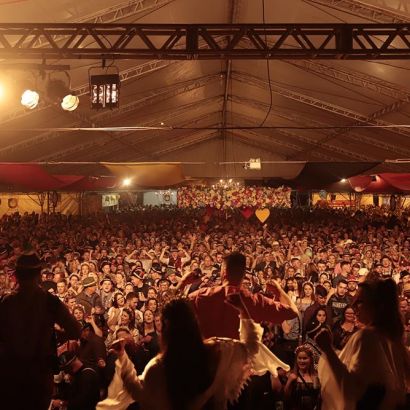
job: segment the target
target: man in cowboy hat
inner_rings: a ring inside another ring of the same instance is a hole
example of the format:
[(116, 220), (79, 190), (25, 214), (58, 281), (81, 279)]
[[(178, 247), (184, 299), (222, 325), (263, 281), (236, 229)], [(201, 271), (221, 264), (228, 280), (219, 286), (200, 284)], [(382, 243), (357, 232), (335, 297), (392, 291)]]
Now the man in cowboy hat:
[(53, 344), (54, 327), (56, 323), (63, 328), (68, 339), (77, 339), (80, 334), (80, 328), (78, 323), (70, 314), (68, 310), (60, 300), (44, 290), (39, 286), (41, 267), (40, 259), (32, 251), (19, 256), (16, 265), (16, 276), (20, 286), (16, 292), (5, 297), (0, 303), (0, 372), (2, 379), (0, 390), (1, 403), (2, 408), (19, 410), (28, 408), (38, 410), (47, 409), (50, 403), (52, 391), (52, 377), (56, 359), (56, 350)]
[(98, 306), (102, 307), (101, 297), (96, 293), (97, 287), (97, 282), (93, 277), (89, 276), (84, 279), (82, 283), (83, 289), (81, 293), (77, 295), (77, 303), (83, 306), (88, 317), (91, 314), (92, 309)]

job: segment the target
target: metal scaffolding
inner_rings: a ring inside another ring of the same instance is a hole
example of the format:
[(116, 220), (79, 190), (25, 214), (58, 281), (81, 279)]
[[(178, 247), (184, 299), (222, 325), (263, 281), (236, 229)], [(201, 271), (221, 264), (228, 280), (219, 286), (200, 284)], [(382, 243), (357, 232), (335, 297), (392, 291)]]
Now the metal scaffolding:
[[(167, 99), (195, 90), (215, 81), (220, 80), (219, 74), (214, 74), (191, 80), (171, 86), (153, 90), (141, 98), (124, 105), (115, 111), (101, 112), (91, 117), (91, 121), (96, 125), (101, 124), (114, 117), (119, 117), (130, 113), (139, 108), (145, 107), (148, 105), (158, 103)], [(21, 149), (28, 149), (53, 139), (58, 138), (59, 133), (52, 131), (47, 131), (36, 136), (28, 138), (21, 142), (0, 148), (0, 158), (6, 157)], [(67, 125), (70, 127), (76, 127), (81, 126), (81, 122), (74, 122)]]
[(409, 16), (399, 10), (397, 10), (390, 8), (386, 8), (385, 4), (380, 6), (374, 5), (357, 0), (304, 0), (305, 2), (324, 6), (350, 14), (368, 19), (376, 22), (385, 23), (407, 23), (409, 20)]
[[(408, 59), (410, 55), (410, 24), (236, 24), (145, 24), (39, 23), (1, 23), (0, 28), (0, 58), (45, 60), (46, 59), (175, 59), (299, 59)], [(217, 40), (221, 36), (227, 38), (227, 42), (221, 45)], [(62, 36), (63, 41), (54, 41)], [(202, 41), (206, 47), (199, 47)]]

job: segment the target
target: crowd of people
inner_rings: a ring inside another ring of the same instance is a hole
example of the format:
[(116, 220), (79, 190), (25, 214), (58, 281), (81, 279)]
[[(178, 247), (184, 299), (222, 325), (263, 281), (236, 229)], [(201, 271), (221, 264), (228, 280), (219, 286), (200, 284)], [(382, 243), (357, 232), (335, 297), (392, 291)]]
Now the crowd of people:
[[(201, 209), (152, 208), (120, 213), (85, 216), (20, 214), (6, 215), (0, 221), (0, 295), (5, 301), (19, 287), (17, 262), (22, 255), (32, 252), (41, 259), (41, 288), (59, 299), (68, 309), (72, 319), (56, 316), (53, 335), (55, 368), (52, 409), (91, 409), (109, 394), (109, 387), (115, 377), (121, 344), (138, 375), (143, 374), (147, 364), (161, 352), (164, 324), (162, 313), (168, 304), (176, 299), (191, 299), (203, 337), (240, 338), (237, 305), (224, 313), (225, 298), (223, 264), (228, 254), (244, 255), (244, 275), (239, 281), (231, 280), (230, 286), (241, 289), (244, 308), (251, 318), (263, 327), (262, 344), (286, 364), (253, 380), (246, 399), (249, 409), (319, 409), (322, 401), (321, 384), (339, 365), (331, 352), (341, 352), (366, 326), (365, 320), (358, 317), (357, 299), (360, 292), (394, 297), (394, 292), (388, 287), (367, 290), (365, 283), (386, 279), (396, 284), (404, 334), (401, 341), (408, 350), (410, 345), (410, 220), (405, 211), (400, 217), (380, 208), (370, 208), (362, 211), (318, 209), (273, 209), (266, 223), (262, 224), (254, 217), (247, 219), (238, 211), (218, 211), (211, 214)], [(329, 358), (327, 368), (318, 364), (323, 353)], [(223, 307), (211, 310), (208, 300)], [(131, 399), (129, 408), (139, 408)], [(3, 351), (0, 327), (0, 356)], [(376, 314), (383, 316), (385, 312), (379, 309)]]

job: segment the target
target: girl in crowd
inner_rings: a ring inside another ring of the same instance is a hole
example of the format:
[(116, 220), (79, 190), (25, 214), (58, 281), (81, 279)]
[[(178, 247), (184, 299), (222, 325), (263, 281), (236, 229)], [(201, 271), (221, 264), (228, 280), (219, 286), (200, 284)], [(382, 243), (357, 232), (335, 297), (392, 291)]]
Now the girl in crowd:
[(322, 330), (315, 338), (323, 353), (319, 368), (319, 375), (322, 386), (322, 393), (324, 408), (330, 410), (365, 408), (388, 410), (405, 408), (406, 398), (406, 385), (410, 379), (409, 355), (403, 343), (403, 324), (399, 312), (397, 288), (393, 280), (377, 281), (360, 283), (358, 295), (353, 306), (357, 313), (357, 318), (364, 326), (351, 337), (338, 357), (332, 346), (330, 333), (326, 330)]
[(117, 272), (115, 275), (115, 286), (118, 290), (123, 291), (125, 290), (126, 281), (124, 275), (121, 273)]
[(313, 316), (320, 324), (325, 325), (327, 321), (327, 313), (325, 308), (319, 307), (316, 311)]
[(114, 340), (114, 336), (119, 329), (127, 329), (132, 337), (135, 344), (138, 344), (140, 340), (140, 335), (138, 330), (135, 326), (135, 316), (132, 310), (126, 307), (122, 308), (118, 324), (113, 327), (106, 340), (106, 346), (110, 346)]
[(83, 306), (81, 305), (75, 305), (73, 309), (73, 315), (76, 320), (80, 323), (82, 327), (86, 324), (85, 319), (85, 311)]
[(324, 284), (324, 282), (329, 280), (329, 278), (328, 274), (327, 274), (323, 272), (323, 273), (320, 274), (319, 279), (319, 284), (322, 285)]
[(303, 316), (306, 309), (310, 306), (315, 303), (314, 290), (313, 284), (309, 282), (305, 282), (302, 287), (302, 291), (296, 303), (299, 311), (303, 319)]
[(129, 293), (134, 291), (134, 287), (132, 283), (128, 282), (127, 282), (124, 289), (125, 296), (127, 296)]
[(302, 345), (295, 350), (296, 358), (294, 367), (288, 378), (284, 391), (285, 395), (286, 408), (289, 410), (313, 410), (318, 408), (320, 400), (320, 387), (317, 373), (314, 367), (314, 362), (312, 349), (308, 346)]
[(347, 343), (351, 336), (357, 331), (356, 320), (356, 315), (354, 309), (349, 305), (347, 305), (343, 313), (343, 319), (335, 324), (332, 329), (333, 337), (333, 345), (337, 350), (342, 350)]
[(69, 277), (69, 287), (68, 285), (69, 290), (71, 290), (76, 294), (78, 294), (80, 291), (80, 286), (81, 286), (80, 282), (80, 278), (78, 274), (76, 273), (72, 273)]
[(83, 262), (80, 266), (80, 272), (81, 280), (86, 279), (84, 278), (88, 277), (90, 270), (89, 266), (87, 262)]
[(124, 295), (120, 292), (116, 292), (113, 296), (112, 303), (112, 305), (108, 311), (108, 313), (107, 324), (112, 331), (113, 331), (115, 327), (119, 322), (121, 311), (125, 304), (125, 299)]
[(141, 340), (143, 344), (145, 350), (147, 351), (149, 360), (158, 354), (159, 350), (159, 339), (158, 334), (156, 330), (154, 319), (154, 314), (148, 309), (144, 311), (143, 318), (143, 322), (140, 330)]
[(307, 324), (306, 329), (306, 333), (305, 340), (304, 344), (308, 346), (311, 350), (313, 354), (313, 361), (315, 369), (317, 369), (319, 361), (321, 354), (320, 348), (315, 339), (316, 335), (322, 331), (322, 329), (328, 329), (324, 321), (323, 323), (317, 319), (317, 316), (321, 317), (319, 313), (319, 308), (317, 312), (313, 317), (311, 321)]
[(153, 298), (148, 298), (145, 304), (144, 312), (146, 310), (150, 310), (151, 312), (155, 314), (157, 311), (158, 307), (158, 303), (157, 299)]
[(323, 285), (329, 293), (331, 291), (332, 287), (332, 285), (330, 281), (329, 280), (325, 280), (323, 283)]

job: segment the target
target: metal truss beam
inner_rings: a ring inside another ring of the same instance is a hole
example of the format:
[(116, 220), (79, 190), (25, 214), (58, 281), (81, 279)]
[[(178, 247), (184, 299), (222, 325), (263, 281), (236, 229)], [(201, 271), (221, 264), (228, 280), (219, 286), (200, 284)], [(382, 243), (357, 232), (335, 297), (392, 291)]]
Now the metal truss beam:
[[(345, 137), (352, 140), (363, 143), (364, 142), (379, 149), (397, 154), (401, 156), (406, 155), (410, 156), (410, 150), (403, 147), (398, 147), (387, 142), (377, 140), (367, 136), (351, 132)], [(293, 123), (299, 124), (303, 126), (312, 127), (325, 127), (331, 125), (324, 122), (311, 119), (299, 112), (296, 114), (292, 111), (288, 111), (284, 109), (278, 109), (276, 106), (274, 110), (271, 114), (271, 116), (278, 116), (287, 119)], [(298, 138), (303, 141), (312, 145), (316, 143), (316, 148), (324, 148), (328, 149), (332, 152), (336, 152), (342, 155), (352, 156), (356, 155), (350, 151), (324, 141), (313, 140), (310, 138), (298, 134)], [(255, 100), (242, 97), (233, 97), (232, 101), (237, 103), (246, 105), (265, 112), (269, 109), (269, 105)], [(358, 159), (368, 161), (370, 158), (366, 156)]]
[[(274, 153), (278, 154), (281, 158), (286, 159), (286, 155), (277, 151), (272, 147), (275, 146), (283, 147), (294, 151), (301, 151), (301, 147), (288, 141), (285, 141), (281, 138), (277, 138), (273, 136), (269, 135), (269, 136), (251, 131), (238, 130), (238, 133), (235, 132), (235, 139), (237, 139), (245, 144)], [(329, 160), (331, 158), (317, 154), (317, 156), (323, 159)]]
[[(177, 61), (167, 60), (152, 60), (139, 65), (134, 66), (122, 71), (119, 74), (121, 82), (141, 77), (165, 68), (173, 64), (177, 63)], [(34, 111), (29, 111), (23, 107), (5, 115), (0, 119), (0, 123), (4, 124), (8, 122), (38, 113), (38, 112), (51, 107), (56, 104), (51, 104), (46, 101), (42, 101)], [(72, 89), (72, 92), (77, 96), (83, 96), (89, 94), (89, 84), (88, 82)], [(221, 37), (215, 39), (218, 43), (222, 43), (226, 40)], [(204, 47), (204, 44), (201, 40), (200, 47)], [(71, 114), (77, 113), (75, 112)]]
[(376, 77), (356, 71), (324, 64), (316, 60), (285, 60), (285, 62), (306, 71), (314, 73), (353, 85), (363, 88), (365, 88), (382, 95), (390, 97), (396, 100), (402, 100), (410, 103), (410, 89), (398, 85), (390, 82), (385, 81)]
[[(369, 156), (353, 152), (342, 148), (332, 144), (320, 144), (320, 148), (331, 153), (336, 153), (344, 157), (353, 158), (362, 161), (376, 160), (374, 158), (370, 158)], [(271, 116), (276, 116), (288, 120), (294, 124), (299, 124), (303, 126), (319, 126), (324, 124), (310, 120), (304, 120), (298, 115), (282, 111), (276, 109), (271, 114)], [(309, 137), (286, 130), (276, 129), (275, 131), (285, 136), (299, 141), (313, 148), (317, 145), (317, 141)], [(236, 103), (243, 104), (249, 107), (250, 106), (266, 111), (269, 107), (268, 105), (244, 98), (235, 97), (231, 100)], [(328, 160), (335, 160), (335, 156), (329, 156), (328, 153), (320, 153), (320, 156), (324, 157)], [(298, 151), (303, 151), (303, 147), (299, 147)], [(314, 155), (316, 155), (318, 151), (314, 151)], [(245, 117), (240, 114), (241, 119)]]
[[(55, 161), (69, 158), (70, 155), (74, 155), (77, 160), (79, 154), (84, 151), (92, 151), (94, 156), (98, 158), (101, 152), (106, 152), (108, 148), (107, 145), (113, 142), (117, 142), (117, 140), (113, 140), (112, 136), (106, 136), (104, 135), (66, 149), (36, 158), (37, 161)], [(139, 123), (140, 126), (146, 126), (146, 127), (158, 125), (159, 121), (168, 124), (173, 123), (173, 121), (186, 114), (193, 111), (199, 107), (203, 107), (209, 104), (219, 104), (223, 97), (218, 96), (182, 105), (175, 109), (164, 111), (166, 112), (155, 113), (155, 119)], [(133, 131), (128, 133), (120, 133), (119, 138), (123, 139), (137, 132)], [(142, 142), (144, 138), (138, 137), (130, 143), (133, 144), (138, 144)]]
[[(165, 60), (153, 60), (130, 68), (120, 72), (120, 81), (122, 82), (140, 77), (165, 68), (175, 63), (175, 61)], [(4, 124), (22, 118), (38, 113), (53, 106), (55, 104), (50, 104), (46, 101), (42, 101), (34, 111), (29, 111), (23, 107), (19, 108), (12, 112), (7, 114), (0, 119), (0, 123)], [(85, 83), (72, 89), (72, 92), (77, 96), (83, 96), (89, 94), (89, 83)]]
[[(367, 124), (381, 126), (391, 126), (391, 123), (381, 120), (375, 119), (340, 106), (333, 104), (327, 102), (280, 86), (272, 82), (271, 83), (271, 89), (273, 93), (280, 95), (284, 97), (334, 114), (351, 119), (361, 124)], [(264, 90), (270, 85), (267, 82), (257, 77), (252, 76), (247, 73), (234, 72), (231, 77), (238, 81), (258, 87)], [(385, 131), (406, 136), (406, 137), (410, 137), (410, 130), (397, 127), (390, 128), (386, 128)]]
[[(125, 150), (130, 151), (140, 151), (142, 147), (150, 144), (158, 150), (158, 142), (160, 138), (158, 135), (162, 131), (153, 131), (145, 132), (141, 131), (139, 132), (133, 131), (133, 132), (122, 134), (118, 134), (114, 140), (111, 136), (109, 140), (102, 138), (102, 142), (99, 144), (98, 149), (94, 149), (91, 151), (82, 149), (81, 151), (87, 154), (82, 156), (77, 154), (73, 157), (76, 159), (80, 158), (81, 160), (97, 158), (101, 158), (105, 156), (109, 153), (111, 159), (117, 152), (120, 156)], [(194, 125), (199, 122), (212, 117), (215, 117), (216, 112), (208, 113), (194, 119), (195, 120), (190, 120), (180, 124), (182, 126)], [(136, 136), (130, 140), (124, 141), (124, 137), (129, 138), (134, 134)], [(164, 138), (168, 138), (168, 134), (163, 133)], [(185, 133), (186, 134), (192, 133), (192, 131)]]
[[(142, 147), (150, 145), (156, 150), (161, 149), (161, 145), (159, 145), (159, 141), (161, 141), (161, 137), (158, 135), (158, 131), (154, 131), (147, 135), (141, 135), (129, 142), (128, 150), (137, 150), (137, 154), (140, 153)], [(215, 117), (216, 112), (212, 112), (199, 117), (193, 120), (186, 121), (180, 124), (180, 126), (185, 126), (194, 125), (198, 122), (211, 117)], [(173, 136), (168, 134), (164, 134), (163, 139), (165, 138), (167, 142), (169, 138), (171, 140), (174, 138), (180, 138), (184, 136), (196, 135), (198, 134), (191, 130), (184, 132), (179, 130), (178, 137)], [(118, 144), (114, 152), (110, 150), (110, 159), (117, 153), (119, 158), (124, 155), (124, 146), (119, 148)], [(201, 130), (205, 132), (211, 130)], [(104, 149), (105, 153), (107, 152), (107, 149)], [(91, 158), (94, 158), (94, 155), (91, 155)], [(212, 124), (217, 125), (214, 121)]]
[(392, 1), (393, 0), (376, 0), (377, 5), (378, 4), (384, 9), (392, 11), (404, 12), (405, 13), (410, 13), (410, 6), (408, 0), (395, 0), (393, 8)]
[(214, 130), (201, 130), (195, 133), (191, 133), (186, 137), (181, 138), (180, 136), (174, 138), (170, 140), (166, 147), (160, 149), (154, 152), (142, 153), (138, 155), (133, 154), (129, 155), (124, 158), (124, 154), (117, 158), (122, 158), (123, 161), (140, 161), (149, 158), (156, 159), (162, 155), (168, 154), (203, 142), (214, 139), (219, 137), (219, 132)]
[(133, 16), (146, 13), (160, 8), (176, 0), (129, 0), (107, 8), (92, 14), (84, 16), (77, 20), (77, 22), (82, 23), (90, 22), (91, 23), (110, 23), (125, 19)]
[(356, 0), (303, 0), (307, 3), (319, 4), (327, 7), (370, 20), (381, 23), (408, 23), (410, 17), (390, 8), (388, 9), (360, 1)]
[[(131, 102), (117, 109), (110, 112), (102, 112), (95, 115), (91, 118), (92, 121), (95, 125), (102, 124), (106, 121), (115, 117), (119, 117), (123, 115), (128, 114), (140, 108), (163, 101), (181, 94), (189, 92), (202, 87), (212, 82), (220, 79), (219, 74), (214, 74), (191, 80), (167, 87), (160, 88), (152, 91), (140, 99)], [(44, 132), (44, 133), (15, 144), (0, 149), (0, 158), (7, 156), (21, 149), (28, 149), (41, 143), (45, 143), (52, 139), (58, 138), (60, 134), (53, 132)], [(77, 127), (81, 125), (81, 123), (75, 122), (67, 126), (70, 127)]]
[[(90, 23), (95, 24), (108, 23), (112, 23), (132, 17), (140, 15), (142, 17), (147, 13), (163, 7), (169, 3), (170, 3), (176, 0), (129, 0), (98, 11), (94, 13), (83, 16), (75, 20), (75, 23)], [(30, 47), (47, 47), (49, 44), (49, 39), (40, 36)], [(55, 43), (62, 42), (63, 40), (67, 40), (67, 36), (56, 34), (49, 38)], [(27, 45), (31, 39), (27, 39)]]
[[(25, 59), (72, 59), (192, 59), (307, 59), (410, 59), (410, 28), (409, 24), (279, 24), (122, 24), (60, 23), (1, 23), (0, 28), (0, 58)], [(226, 44), (220, 44), (215, 40), (221, 36), (228, 38)], [(53, 40), (55, 36), (66, 36), (63, 42), (57, 42)], [(41, 48), (35, 46), (40, 41), (44, 42)], [(206, 45), (200, 48), (201, 40)], [(244, 39), (248, 46), (243, 47)]]

